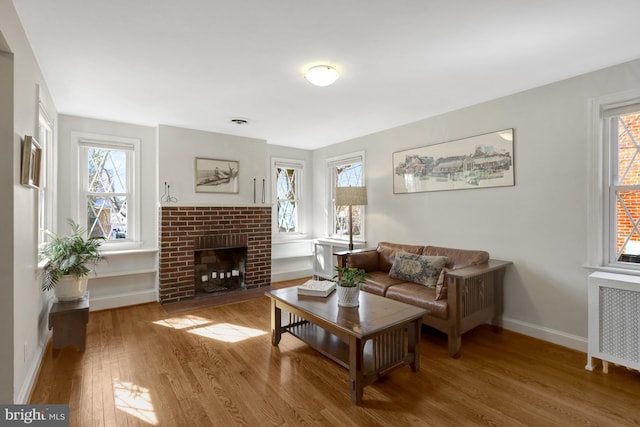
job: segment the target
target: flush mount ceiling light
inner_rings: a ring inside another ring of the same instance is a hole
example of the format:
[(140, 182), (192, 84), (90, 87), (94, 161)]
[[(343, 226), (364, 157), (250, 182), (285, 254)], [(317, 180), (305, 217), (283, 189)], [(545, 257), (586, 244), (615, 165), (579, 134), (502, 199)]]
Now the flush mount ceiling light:
[(311, 83), (317, 86), (321, 86), (322, 87), (330, 85), (338, 79), (339, 75), (338, 71), (334, 68), (330, 66), (326, 65), (319, 65), (310, 68), (305, 74), (305, 78)]

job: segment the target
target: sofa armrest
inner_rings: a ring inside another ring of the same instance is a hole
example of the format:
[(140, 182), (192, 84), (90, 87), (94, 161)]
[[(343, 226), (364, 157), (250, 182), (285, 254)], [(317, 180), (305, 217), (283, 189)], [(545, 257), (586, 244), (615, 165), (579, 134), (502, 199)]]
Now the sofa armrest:
[(486, 264), (482, 264), (472, 265), (456, 269), (448, 270), (445, 276), (454, 278), (458, 280), (463, 280), (486, 273), (498, 270), (503, 270), (513, 262), (490, 259)]
[(456, 333), (461, 334), (475, 326), (482, 319), (487, 319), (487, 314), (491, 314), (492, 324), (497, 327), (501, 327), (501, 319), (503, 311), (503, 281), (507, 266), (513, 263), (509, 261), (490, 260), (485, 264), (473, 265), (446, 272), (445, 280), (447, 284), (448, 300), (451, 315), (457, 317), (454, 322), (458, 329)]
[(367, 272), (375, 271), (379, 270), (379, 264), (378, 253), (376, 249), (361, 249), (357, 250), (336, 252), (339, 267), (344, 267), (346, 266), (364, 270)]

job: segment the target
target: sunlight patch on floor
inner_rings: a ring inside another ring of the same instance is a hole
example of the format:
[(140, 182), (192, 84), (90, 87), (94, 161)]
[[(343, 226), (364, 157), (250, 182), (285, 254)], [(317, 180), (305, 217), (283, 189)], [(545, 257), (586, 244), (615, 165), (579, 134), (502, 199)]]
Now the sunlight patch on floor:
[(115, 403), (116, 408), (137, 418), (142, 421), (152, 425), (158, 425), (158, 420), (156, 416), (149, 389), (139, 386), (129, 382), (121, 382), (115, 378), (113, 382)]
[(212, 320), (201, 317), (193, 315), (185, 315), (183, 316), (179, 316), (153, 322), (155, 324), (176, 329), (183, 329), (206, 324), (211, 323)]
[(211, 325), (193, 329), (187, 332), (201, 336), (214, 339), (221, 341), (232, 343), (238, 342), (250, 338), (266, 334), (264, 331), (240, 326), (227, 323), (219, 323), (221, 324)]

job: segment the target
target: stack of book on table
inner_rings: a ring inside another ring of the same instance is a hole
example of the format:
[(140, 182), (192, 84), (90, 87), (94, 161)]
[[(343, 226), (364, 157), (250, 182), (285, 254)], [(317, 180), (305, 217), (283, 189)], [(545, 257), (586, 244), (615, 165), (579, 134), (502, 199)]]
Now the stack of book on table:
[(326, 297), (332, 293), (336, 288), (336, 283), (331, 281), (325, 280), (315, 280), (311, 279), (303, 284), (297, 287), (298, 295), (325, 297)]

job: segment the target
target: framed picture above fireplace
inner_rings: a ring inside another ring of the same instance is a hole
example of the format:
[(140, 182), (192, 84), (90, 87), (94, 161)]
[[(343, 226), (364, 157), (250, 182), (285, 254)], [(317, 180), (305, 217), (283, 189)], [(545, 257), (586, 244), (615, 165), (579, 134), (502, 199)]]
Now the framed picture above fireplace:
[(238, 183), (239, 161), (215, 159), (203, 158), (195, 157), (195, 189), (197, 193), (238, 193)]

